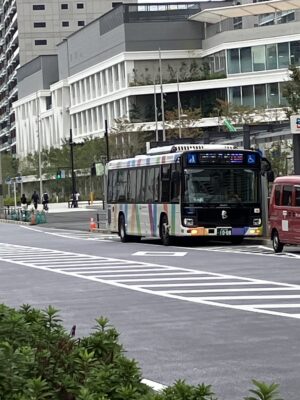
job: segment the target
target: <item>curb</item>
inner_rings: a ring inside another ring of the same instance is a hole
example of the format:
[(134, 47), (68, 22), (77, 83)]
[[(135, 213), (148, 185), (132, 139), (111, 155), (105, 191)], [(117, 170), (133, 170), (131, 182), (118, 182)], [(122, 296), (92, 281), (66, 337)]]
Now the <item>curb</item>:
[(4, 219), (0, 219), (0, 223), (8, 223), (12, 224), (25, 225), (31, 225), (31, 223), (30, 222), (20, 221), (10, 220)]

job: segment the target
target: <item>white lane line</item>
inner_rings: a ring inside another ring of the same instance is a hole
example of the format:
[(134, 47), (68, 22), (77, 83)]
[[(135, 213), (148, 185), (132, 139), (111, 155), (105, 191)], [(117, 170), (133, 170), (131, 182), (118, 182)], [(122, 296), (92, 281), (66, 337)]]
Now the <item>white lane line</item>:
[(163, 256), (170, 257), (181, 257), (186, 255), (188, 253), (186, 252), (176, 252), (158, 251), (139, 251), (132, 254), (134, 256), (160, 256), (165, 257)]
[(161, 384), (147, 379), (142, 379), (141, 382), (150, 387), (155, 391), (160, 392), (167, 388), (167, 386)]
[[(31, 262), (18, 260), (13, 260), (5, 256), (2, 260), (9, 263), (22, 265), (45, 271), (50, 271), (65, 275), (88, 280), (113, 286), (148, 294), (155, 295), (171, 299), (193, 302), (194, 303), (219, 307), (236, 310), (250, 311), (252, 312), (291, 318), (300, 318), (300, 314), (292, 314), (261, 309), (255, 309), (255, 304), (241, 305), (226, 304), (220, 300), (249, 300), (256, 299), (260, 300), (269, 299), (283, 299), (300, 298), (300, 295), (277, 295), (269, 296), (265, 295), (255, 296), (201, 296), (203, 297), (184, 296), (167, 292), (154, 291), (138, 286), (132, 286), (124, 284), (117, 278), (121, 275), (117, 274), (98, 276), (94, 276), (82, 274), (70, 271), (63, 271), (59, 269), (52, 269), (47, 266), (36, 265), (31, 259)], [(300, 290), (300, 286), (284, 283), (245, 278), (237, 276), (212, 273), (205, 271), (199, 271), (177, 267), (146, 263), (140, 263), (140, 266), (146, 266), (157, 267), (168, 272), (164, 272), (137, 274), (132, 274), (128, 275), (124, 274), (120, 276), (129, 277), (141, 276), (144, 278), (152, 275), (156, 276), (167, 275), (171, 280), (173, 275), (182, 274), (181, 278), (185, 279), (188, 275), (198, 280), (203, 275), (214, 277), (221, 277), (232, 280), (236, 279), (240, 281), (255, 282), (260, 281), (265, 283), (265, 285), (280, 285), (287, 288), (292, 287), (296, 288)], [(0, 248), (5, 248), (11, 251), (12, 255), (17, 251), (21, 251), (29, 248), (28, 246), (10, 245), (4, 243), (0, 244)], [(78, 253), (74, 253), (59, 251), (54, 251), (59, 258), (63, 254), (75, 255), (83, 257), (86, 256), (86, 260), (97, 259), (103, 260), (103, 257), (91, 256)], [(30, 247), (31, 250), (36, 253), (40, 251), (47, 251), (47, 249), (42, 249)], [(121, 263), (130, 261), (111, 258), (107, 258), (107, 260), (117, 260)], [(114, 279), (106, 279), (110, 277)]]
[[(237, 280), (245, 279), (245, 281), (249, 281), (251, 283), (256, 282), (258, 281), (250, 278), (248, 278), (234, 277), (229, 275), (227, 276), (213, 276), (201, 277), (201, 273), (199, 276), (186, 277), (186, 278), (182, 277), (176, 278), (170, 277), (172, 278), (153, 278), (147, 279), (149, 278), (141, 279), (126, 279), (118, 280), (118, 282), (133, 282), (148, 281), (146, 282), (155, 281), (153, 282), (160, 281), (184, 281), (189, 280), (198, 281), (211, 280), (213, 281), (230, 279)], [(267, 281), (260, 281), (264, 283)], [(223, 283), (225, 282), (221, 283), (219, 284), (225, 284)], [(141, 286), (145, 286), (143, 285), (138, 285)]]
[(265, 282), (251, 282), (253, 281), (247, 282), (249, 281), (243, 282), (237, 282), (231, 281), (233, 282), (223, 282), (203, 283), (199, 282), (195, 283), (184, 283), (182, 282), (178, 284), (174, 283), (162, 284), (142, 284), (138, 286), (143, 287), (155, 288), (164, 287), (183, 287), (181, 286), (188, 287), (201, 287), (214, 286), (212, 287), (219, 286), (225, 286), (250, 285), (265, 285)]
[(300, 288), (292, 287), (283, 287), (279, 286), (281, 287), (275, 287), (269, 288), (271, 287), (250, 288), (237, 288), (211, 289), (183, 290), (185, 289), (179, 290), (168, 290), (167, 292), (172, 294), (183, 293), (219, 293), (240, 292), (251, 292), (272, 291), (300, 291)]
[[(295, 299), (300, 298), (300, 294), (298, 295), (270, 295), (250, 296), (210, 296), (198, 297), (194, 297), (195, 300), (205, 300), (209, 301), (228, 300), (245, 300), (266, 299)], [(252, 306), (255, 307), (255, 305)]]
[[(276, 308), (280, 309), (289, 308), (300, 308), (300, 303), (286, 303), (280, 304), (276, 303), (273, 303), (269, 304), (256, 304), (250, 307), (254, 308), (262, 308), (266, 309), (271, 308)], [(245, 305), (244, 307), (249, 307)], [(243, 307), (242, 305), (241, 307)]]

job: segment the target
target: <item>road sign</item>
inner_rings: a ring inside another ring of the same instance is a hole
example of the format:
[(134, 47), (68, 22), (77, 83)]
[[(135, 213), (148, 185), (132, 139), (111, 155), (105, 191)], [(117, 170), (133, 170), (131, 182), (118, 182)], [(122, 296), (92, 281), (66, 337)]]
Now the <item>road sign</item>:
[(5, 183), (9, 185), (12, 183), (11, 180), (11, 179), (12, 178), (9, 177), (5, 178)]

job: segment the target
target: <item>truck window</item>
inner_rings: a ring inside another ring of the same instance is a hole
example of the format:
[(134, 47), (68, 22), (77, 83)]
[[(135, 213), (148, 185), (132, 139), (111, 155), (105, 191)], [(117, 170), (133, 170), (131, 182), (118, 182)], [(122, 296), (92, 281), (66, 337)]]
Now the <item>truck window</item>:
[(279, 206), (280, 204), (280, 198), (281, 190), (281, 186), (276, 185), (275, 188), (275, 205)]
[(292, 186), (283, 186), (283, 190), (282, 205), (285, 206), (291, 206), (292, 204)]
[(296, 204), (294, 204), (298, 207), (300, 207), (300, 187), (295, 187), (295, 200)]

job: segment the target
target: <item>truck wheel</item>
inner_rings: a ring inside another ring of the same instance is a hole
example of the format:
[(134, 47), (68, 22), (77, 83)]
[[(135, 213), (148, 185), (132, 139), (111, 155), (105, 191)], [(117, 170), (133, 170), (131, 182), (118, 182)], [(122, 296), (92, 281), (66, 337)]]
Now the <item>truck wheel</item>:
[(279, 235), (277, 231), (274, 231), (272, 239), (272, 243), (273, 247), (275, 253), (281, 253), (283, 249), (284, 245), (281, 241), (280, 243)]

